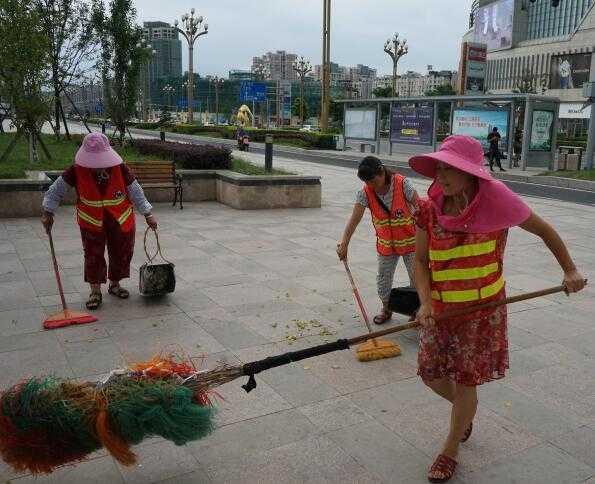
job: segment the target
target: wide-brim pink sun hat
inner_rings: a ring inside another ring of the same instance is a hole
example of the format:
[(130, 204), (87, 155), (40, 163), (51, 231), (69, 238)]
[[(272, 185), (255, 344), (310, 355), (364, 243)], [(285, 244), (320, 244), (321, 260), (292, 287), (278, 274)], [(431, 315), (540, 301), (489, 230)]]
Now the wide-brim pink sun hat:
[(75, 164), (84, 168), (99, 169), (104, 169), (119, 165), (123, 163), (123, 161), (119, 154), (113, 150), (107, 137), (101, 133), (91, 133), (85, 136), (84, 140), (75, 157)]
[(435, 152), (412, 157), (409, 161), (409, 164), (413, 170), (420, 174), (433, 179), (436, 175), (437, 162), (441, 162), (450, 166), (479, 178), (490, 181), (495, 180), (484, 167), (484, 151), (480, 142), (470, 136), (458, 135), (451, 135), (444, 140), (439, 150)]

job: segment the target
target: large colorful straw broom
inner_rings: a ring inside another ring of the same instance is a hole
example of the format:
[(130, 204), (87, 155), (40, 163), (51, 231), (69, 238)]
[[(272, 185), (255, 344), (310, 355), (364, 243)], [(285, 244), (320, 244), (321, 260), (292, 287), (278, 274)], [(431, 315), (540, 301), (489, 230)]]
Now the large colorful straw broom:
[[(157, 357), (150, 361), (112, 372), (104, 381), (80, 383), (60, 380), (50, 377), (26, 380), (0, 393), (0, 453), (5, 461), (18, 471), (27, 471), (35, 474), (52, 472), (58, 466), (79, 461), (104, 446), (114, 458), (124, 465), (132, 465), (136, 458), (130, 447), (151, 436), (160, 436), (179, 445), (203, 438), (214, 430), (214, 408), (209, 398), (215, 388), (244, 376), (250, 377), (243, 387), (248, 393), (256, 387), (255, 375), (263, 371), (315, 356), (346, 349), (363, 342), (418, 326), (417, 321), (404, 325), (276, 356), (234, 367), (225, 365), (212, 370), (197, 371), (191, 363), (170, 358)], [(443, 314), (434, 319), (438, 321), (484, 309), (564, 291), (564, 285), (499, 301), (494, 301)]]

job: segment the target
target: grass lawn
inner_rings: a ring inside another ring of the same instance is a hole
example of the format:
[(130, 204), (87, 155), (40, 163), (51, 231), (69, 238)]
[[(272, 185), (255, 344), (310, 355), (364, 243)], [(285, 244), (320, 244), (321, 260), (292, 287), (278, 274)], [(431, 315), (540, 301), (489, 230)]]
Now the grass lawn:
[(595, 181), (595, 168), (590, 170), (572, 171), (549, 171), (542, 174), (548, 176), (553, 176), (570, 178), (584, 180)]
[[(237, 158), (233, 158), (232, 162), (232, 166), (231, 170), (242, 174), (251, 175), (266, 175), (269, 173), (266, 173), (264, 167), (255, 165), (242, 159)], [(290, 175), (295, 174), (287, 171), (274, 168), (274, 161), (273, 163), (273, 170), (272, 175)]]
[[(0, 165), (0, 179), (6, 179), (25, 178), (25, 170), (61, 170), (71, 165), (74, 161), (74, 157), (82, 139), (82, 135), (73, 135), (71, 140), (62, 139), (58, 142), (53, 135), (42, 135), (42, 138), (52, 157), (52, 160), (47, 160), (42, 150), (38, 147), (40, 159), (38, 163), (30, 163), (28, 159), (28, 148), (26, 139), (22, 136), (7, 160)], [(126, 145), (122, 147), (114, 147), (125, 161), (159, 160), (159, 156), (151, 155), (141, 155), (132, 146)], [(232, 163), (232, 170), (241, 173), (249, 175), (262, 175), (266, 174), (263, 168), (239, 159), (234, 159)], [(6, 134), (0, 134), (0, 157), (15, 136), (13, 132)], [(281, 170), (273, 170), (274, 175), (285, 175), (291, 173)]]

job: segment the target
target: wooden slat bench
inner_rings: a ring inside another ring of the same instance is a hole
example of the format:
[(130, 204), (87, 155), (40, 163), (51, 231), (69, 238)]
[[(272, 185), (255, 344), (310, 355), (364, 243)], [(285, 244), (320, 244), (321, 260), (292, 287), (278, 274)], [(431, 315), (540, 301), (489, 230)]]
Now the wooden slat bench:
[(180, 205), (180, 209), (183, 209), (183, 194), (182, 177), (175, 172), (175, 163), (168, 161), (136, 161), (126, 163), (133, 173), (139, 183), (143, 188), (162, 189), (167, 189), (174, 190), (174, 197), (173, 206), (175, 206), (179, 198)]

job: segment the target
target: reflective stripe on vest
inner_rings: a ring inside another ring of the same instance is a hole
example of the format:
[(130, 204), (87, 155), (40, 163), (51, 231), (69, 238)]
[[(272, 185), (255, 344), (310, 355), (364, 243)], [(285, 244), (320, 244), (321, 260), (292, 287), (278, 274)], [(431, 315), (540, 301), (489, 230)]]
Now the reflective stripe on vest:
[(412, 217), (405, 217), (398, 219), (383, 219), (385, 220), (378, 219), (373, 216), (373, 225), (377, 227), (388, 226), (395, 227), (400, 226), (413, 225), (414, 221)]
[(464, 245), (459, 246), (449, 249), (444, 250), (430, 249), (429, 254), (431, 261), (447, 261), (467, 257), (479, 256), (489, 254), (496, 250), (496, 240), (492, 240), (486, 242)]
[(436, 271), (432, 271), (432, 280), (438, 282), (461, 280), (467, 280), (483, 278), (497, 272), (499, 268), (499, 264), (496, 262), (480, 267), (476, 267), (456, 269), (449, 269)]
[(123, 196), (113, 199), (108, 199), (93, 201), (80, 197), (80, 201), (84, 204), (88, 206), (99, 208), (109, 206), (116, 206), (125, 201), (127, 197)]
[(503, 289), (505, 282), (503, 277), (501, 274), (500, 278), (493, 283), (487, 286), (485, 286), (479, 289), (461, 290), (457, 291), (453, 290), (445, 291), (432, 291), (432, 298), (435, 300), (441, 301), (445, 303), (460, 303), (477, 301), (481, 299), (485, 299), (493, 296), (499, 293)]
[(406, 247), (415, 243), (415, 237), (410, 238), (401, 240), (392, 240), (382, 239), (377, 237), (377, 243), (381, 245), (382, 246), (389, 248), (394, 247)]
[(101, 228), (103, 225), (102, 221), (92, 217), (83, 211), (79, 208), (77, 208), (77, 213), (79, 218), (90, 224)]
[(125, 223), (132, 213), (133, 210), (131, 205), (117, 220), (120, 225), (122, 225)]

